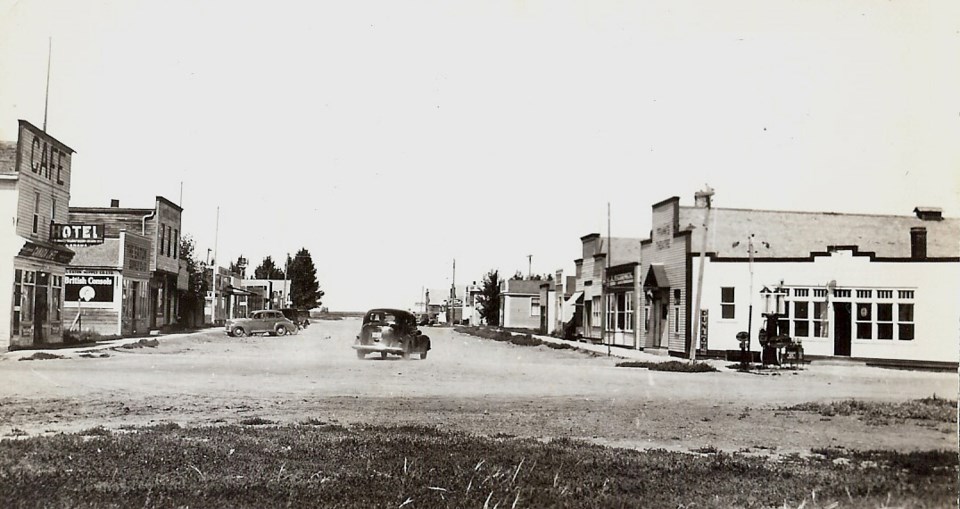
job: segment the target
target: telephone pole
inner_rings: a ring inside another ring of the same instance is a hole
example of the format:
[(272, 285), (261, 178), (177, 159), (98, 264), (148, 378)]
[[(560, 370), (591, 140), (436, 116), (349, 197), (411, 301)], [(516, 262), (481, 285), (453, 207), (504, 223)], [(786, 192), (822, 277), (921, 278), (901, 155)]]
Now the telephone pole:
[(697, 200), (703, 199), (706, 210), (705, 213), (703, 227), (703, 233), (699, 263), (698, 280), (698, 286), (694, 314), (694, 318), (695, 322), (698, 326), (691, 331), (689, 359), (692, 362), (696, 360), (696, 347), (702, 325), (701, 308), (703, 289), (703, 280), (706, 250), (708, 239), (708, 234), (712, 197), (714, 194), (714, 190), (707, 185), (704, 190), (696, 193)]

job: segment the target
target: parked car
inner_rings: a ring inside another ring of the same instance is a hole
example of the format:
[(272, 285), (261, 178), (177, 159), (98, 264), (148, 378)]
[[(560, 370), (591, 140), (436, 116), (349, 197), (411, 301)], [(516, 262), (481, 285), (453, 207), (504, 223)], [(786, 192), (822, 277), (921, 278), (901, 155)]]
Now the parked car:
[(378, 308), (368, 311), (364, 316), (360, 332), (353, 347), (356, 351), (358, 358), (362, 359), (369, 353), (380, 353), (382, 358), (386, 358), (388, 354), (398, 355), (407, 360), (412, 354), (418, 355), (420, 359), (426, 359), (428, 351), (432, 348), (430, 339), (417, 328), (417, 318), (413, 313), (396, 309)]
[(292, 308), (284, 308), (280, 310), (286, 318), (295, 323), (300, 329), (304, 329), (309, 326), (309, 311)]
[(242, 337), (248, 335), (263, 333), (281, 336), (291, 333), (295, 333), (299, 330), (297, 324), (286, 318), (280, 310), (260, 310), (250, 313), (249, 318), (243, 318), (228, 320), (225, 325), (225, 331), (228, 336)]

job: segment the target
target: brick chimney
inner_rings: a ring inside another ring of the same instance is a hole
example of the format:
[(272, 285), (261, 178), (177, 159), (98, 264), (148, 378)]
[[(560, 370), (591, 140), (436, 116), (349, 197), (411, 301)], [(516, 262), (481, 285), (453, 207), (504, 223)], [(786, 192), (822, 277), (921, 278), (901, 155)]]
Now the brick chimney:
[(927, 232), (925, 227), (911, 227), (910, 231), (911, 243), (911, 259), (925, 259), (927, 256)]
[(111, 199), (110, 203), (110, 207), (113, 208), (119, 208), (119, 203), (120, 203), (118, 199)]

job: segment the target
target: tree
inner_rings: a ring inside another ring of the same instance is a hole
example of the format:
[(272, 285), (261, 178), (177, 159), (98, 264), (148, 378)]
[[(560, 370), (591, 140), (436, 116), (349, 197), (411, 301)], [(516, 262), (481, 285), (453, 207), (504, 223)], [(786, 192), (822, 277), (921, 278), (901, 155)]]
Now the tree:
[(284, 279), (284, 273), (282, 269), (276, 266), (274, 262), (270, 256), (266, 256), (260, 265), (255, 269), (254, 273), (255, 279)]
[(320, 290), (316, 275), (316, 270), (310, 254), (306, 248), (302, 248), (293, 258), (288, 258), (288, 276), (291, 281), (291, 297), (294, 307), (300, 309), (312, 309), (320, 306), (324, 292)]
[(180, 243), (180, 256), (186, 263), (186, 270), (188, 274), (188, 288), (180, 296), (181, 323), (190, 326), (200, 325), (203, 319), (203, 308), (206, 294), (209, 289), (209, 285), (204, 276), (205, 266), (195, 259), (195, 243), (190, 235), (182, 235)]
[[(242, 255), (237, 258), (236, 262), (231, 262), (229, 268), (229, 272), (240, 275), (245, 272), (246, 266), (246, 261)], [(245, 278), (246, 276), (244, 273), (243, 275)]]
[(486, 324), (491, 325), (499, 325), (500, 321), (500, 280), (498, 271), (494, 269), (489, 271), (484, 277), (482, 284), (482, 289), (481, 293), (477, 298), (480, 309), (480, 314)]

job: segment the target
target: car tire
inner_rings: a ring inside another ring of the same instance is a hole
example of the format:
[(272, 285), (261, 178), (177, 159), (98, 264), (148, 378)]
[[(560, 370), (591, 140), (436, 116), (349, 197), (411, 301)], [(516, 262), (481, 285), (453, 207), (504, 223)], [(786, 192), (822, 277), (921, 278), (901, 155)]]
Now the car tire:
[(283, 325), (277, 325), (275, 328), (275, 334), (278, 336), (283, 336), (287, 334), (287, 330), (285, 326)]
[(387, 352), (381, 352), (380, 355), (381, 355), (381, 359), (386, 359), (388, 355)]
[(361, 350), (357, 350), (356, 352), (357, 358), (362, 360), (363, 359), (365, 358), (366, 354), (365, 352)]
[(237, 337), (242, 337), (246, 336), (246, 331), (241, 327), (234, 327), (232, 330), (232, 336)]
[(425, 350), (420, 353), (419, 358), (421, 360), (425, 360), (427, 357), (427, 351)]

